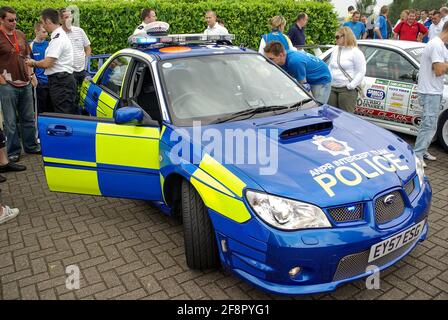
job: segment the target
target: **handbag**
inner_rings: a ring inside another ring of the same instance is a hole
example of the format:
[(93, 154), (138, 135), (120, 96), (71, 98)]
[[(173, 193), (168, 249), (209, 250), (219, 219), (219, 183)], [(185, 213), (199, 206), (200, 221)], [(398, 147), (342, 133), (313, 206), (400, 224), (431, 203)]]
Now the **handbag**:
[[(338, 53), (337, 62), (340, 69), (347, 79), (351, 82), (353, 81), (352, 77), (344, 70), (340, 63), (341, 50), (340, 46), (338, 49)], [(364, 80), (362, 80), (361, 84), (356, 87), (355, 89), (358, 93), (363, 100), (365, 97), (365, 93), (364, 93), (366, 85)]]

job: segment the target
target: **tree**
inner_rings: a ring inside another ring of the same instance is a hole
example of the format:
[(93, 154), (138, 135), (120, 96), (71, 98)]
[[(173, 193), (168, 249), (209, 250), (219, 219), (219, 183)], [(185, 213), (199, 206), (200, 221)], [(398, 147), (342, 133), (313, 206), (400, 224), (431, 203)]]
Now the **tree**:
[(393, 27), (400, 17), (400, 13), (404, 10), (408, 9), (412, 9), (414, 8), (412, 0), (394, 0), (389, 6), (389, 21), (391, 21), (392, 25)]
[(401, 11), (407, 9), (420, 9), (418, 10), (426, 9), (428, 10), (439, 9), (444, 6), (446, 6), (446, 0), (393, 0), (392, 4), (389, 5), (390, 10), (389, 17), (391, 21), (398, 21)]
[(357, 0), (355, 4), (357, 11), (358, 11), (362, 14), (364, 14), (368, 16), (372, 14), (377, 2), (376, 0)]
[(439, 9), (444, 6), (446, 6), (446, 1), (440, 0), (414, 0), (413, 3), (414, 8), (416, 9), (420, 9), (420, 10), (424, 9), (428, 10)]

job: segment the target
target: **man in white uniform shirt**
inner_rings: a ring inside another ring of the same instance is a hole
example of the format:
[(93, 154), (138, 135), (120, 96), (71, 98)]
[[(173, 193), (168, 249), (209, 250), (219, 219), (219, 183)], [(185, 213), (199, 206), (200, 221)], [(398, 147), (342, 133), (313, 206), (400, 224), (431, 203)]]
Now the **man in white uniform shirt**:
[(149, 24), (153, 22), (157, 21), (156, 11), (154, 9), (150, 8), (146, 8), (142, 10), (141, 15), (142, 22), (135, 30), (133, 34), (134, 35), (141, 34), (145, 34)]
[(428, 34), (429, 40), (431, 40), (438, 36), (441, 32), (443, 27), (443, 23), (441, 21), (441, 16), (439, 11), (435, 11), (433, 14), (432, 19), (432, 23), (430, 27), (429, 26), (429, 30)]
[[(437, 159), (427, 152), (437, 128), (437, 122), (441, 104), (444, 87), (444, 81), (445, 75), (448, 69), (448, 51), (445, 46), (448, 42), (448, 23), (445, 23), (439, 36), (429, 41), (422, 53), (418, 83), (418, 88), (419, 104), (422, 106), (423, 114), (414, 148), (416, 156), (421, 159), (435, 160)], [(423, 162), (425, 167), (427, 165)]]
[(27, 60), (27, 64), (32, 67), (45, 69), (45, 75), (47, 75), (49, 80), (49, 91), (51, 99), (55, 112), (71, 114), (79, 114), (75, 105), (76, 85), (73, 75), (73, 47), (71, 42), (67, 35), (60, 25), (59, 13), (56, 9), (49, 8), (41, 11), (41, 19), (42, 25), (47, 32), (51, 34), (51, 40), (46, 51), (44, 60), (36, 61), (32, 59)]
[(72, 44), (73, 48), (73, 75), (75, 79), (77, 86), (77, 90), (76, 94), (75, 105), (78, 106), (79, 102), (79, 90), (82, 85), (83, 81), (87, 75), (86, 70), (86, 65), (87, 57), (90, 56), (92, 51), (90, 46), (90, 42), (84, 30), (80, 27), (72, 26), (72, 15), (70, 10), (64, 9), (60, 9), (60, 17), (63, 30), (65, 31)]
[(441, 23), (443, 27), (444, 23), (448, 21), (448, 7), (441, 7), (439, 11), (441, 15)]
[(210, 10), (206, 12), (205, 17), (208, 26), (207, 28), (204, 32), (204, 34), (209, 35), (229, 35), (228, 31), (225, 27), (220, 25), (217, 21), (217, 16), (215, 12)]

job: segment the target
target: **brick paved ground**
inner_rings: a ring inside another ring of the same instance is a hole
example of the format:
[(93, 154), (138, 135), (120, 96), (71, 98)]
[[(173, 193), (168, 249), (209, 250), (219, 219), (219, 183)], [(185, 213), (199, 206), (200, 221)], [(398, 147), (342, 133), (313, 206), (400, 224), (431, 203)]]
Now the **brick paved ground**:
[[(266, 294), (232, 276), (219, 271), (198, 272), (189, 270), (185, 262), (182, 227), (179, 221), (166, 217), (147, 202), (48, 192), (40, 156), (25, 156), (22, 162), (30, 168), (24, 173), (7, 173), (8, 181), (1, 185), (3, 202), (21, 208), (21, 214), (14, 220), (0, 226), (0, 299), (280, 299), (284, 298)], [(304, 299), (448, 299), (448, 155), (436, 145), (431, 151), (440, 159), (427, 168), (434, 192), (432, 211), (429, 218), (431, 225), (429, 238), (401, 262), (382, 273), (381, 290), (366, 290), (362, 281), (346, 285), (331, 294), (300, 297)], [(81, 289), (72, 291), (67, 290), (65, 284), (65, 267), (76, 263), (81, 269)], [(414, 138), (405, 137), (412, 143)]]

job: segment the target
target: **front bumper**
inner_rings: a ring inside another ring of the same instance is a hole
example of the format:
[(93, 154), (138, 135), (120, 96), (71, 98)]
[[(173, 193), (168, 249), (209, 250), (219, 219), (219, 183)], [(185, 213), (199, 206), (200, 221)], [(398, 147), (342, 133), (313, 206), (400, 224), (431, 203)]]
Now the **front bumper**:
[[(373, 273), (367, 263), (370, 247), (426, 219), (429, 212), (432, 194), (429, 183), (426, 178), (424, 184), (419, 193), (413, 200), (409, 202), (401, 218), (396, 220), (399, 222), (387, 228), (378, 227), (372, 219), (360, 224), (336, 226), (330, 229), (320, 229), (285, 232), (269, 227), (255, 216), (245, 224), (237, 224), (217, 213), (210, 210), (210, 215), (215, 228), (222, 265), (233, 273), (265, 291), (278, 294), (297, 295), (319, 293), (333, 291), (340, 285), (365, 277)], [(428, 231), (427, 221), (419, 238), (380, 259), (372, 262), (378, 270), (384, 270), (397, 262), (413, 250), (418, 243), (426, 238)], [(300, 267), (302, 271), (292, 278), (288, 273), (293, 267)]]

